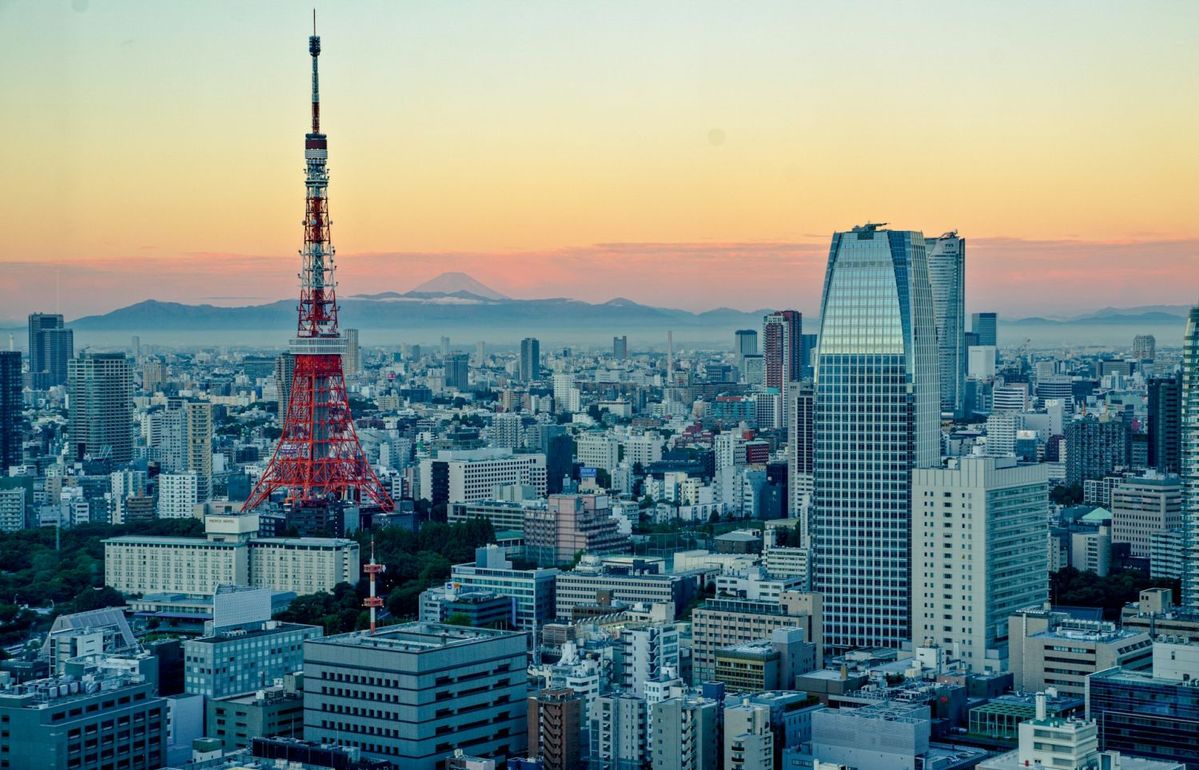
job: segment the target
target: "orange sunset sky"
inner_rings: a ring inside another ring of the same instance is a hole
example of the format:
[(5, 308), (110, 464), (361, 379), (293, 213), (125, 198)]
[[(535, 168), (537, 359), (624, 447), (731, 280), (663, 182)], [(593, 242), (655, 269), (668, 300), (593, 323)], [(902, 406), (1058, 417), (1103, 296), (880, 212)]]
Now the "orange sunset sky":
[[(1199, 2), (1124, 2), (417, 2), (319, 3), (323, 123), (330, 139), (331, 206), (342, 294), (408, 289), (446, 270), (460, 270), (513, 297), (570, 296), (597, 302), (616, 297), (687, 309), (790, 307), (816, 312), (829, 234), (871, 219), (934, 234), (955, 228), (968, 238), (968, 309), (1055, 316), (1109, 305), (1182, 304), (1199, 300)], [(0, 95), (6, 200), (0, 211), (6, 246), (0, 257), (0, 320), (58, 307), (71, 319), (148, 299), (249, 305), (293, 296), (303, 207), (302, 141), (307, 122), (310, 3), (0, 1)]]

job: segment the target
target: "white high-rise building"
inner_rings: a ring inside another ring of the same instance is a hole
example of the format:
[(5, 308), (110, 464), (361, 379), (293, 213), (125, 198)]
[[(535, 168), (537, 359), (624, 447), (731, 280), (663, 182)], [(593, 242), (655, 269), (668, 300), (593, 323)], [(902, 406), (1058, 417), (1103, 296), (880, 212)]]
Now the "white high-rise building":
[(747, 697), (742, 703), (724, 707), (724, 757), (723, 767), (727, 770), (774, 770), (774, 737), (771, 727), (769, 706), (751, 703)]
[(911, 637), (911, 469), (938, 467), (940, 460), (940, 396), (935, 326), (924, 239), (920, 232), (886, 230), (874, 224), (833, 235), (823, 294), (815, 382), (813, 527), (813, 590), (824, 596), (825, 644), (834, 651), (865, 647), (898, 647)]
[(966, 370), (965, 319), (964, 306), (965, 240), (952, 231), (937, 238), (926, 239), (929, 278), (932, 289), (938, 344), (939, 374), (942, 411), (960, 415), (964, 398), (964, 378)]
[(506, 412), (494, 414), (489, 434), (491, 445), (500, 448), (516, 449), (520, 447), (522, 417), (516, 413)]
[(585, 467), (602, 468), (610, 473), (619, 465), (619, 459), (620, 443), (616, 438), (605, 433), (594, 432), (579, 435), (576, 441), (576, 460)]
[(158, 518), (165, 519), (192, 518), (195, 504), (199, 502), (198, 493), (198, 476), (193, 472), (162, 474), (158, 477), (159, 490), (158, 503)]
[(1020, 609), (1041, 604), (1048, 599), (1047, 552), (1044, 545), (1048, 537), (1048, 473), (1046, 465), (1017, 465), (1014, 458), (970, 457), (951, 461), (951, 468), (914, 469), (912, 479), (912, 604), (913, 642), (918, 645), (938, 645), (948, 650), (975, 671), (1006, 671), (1008, 617)]

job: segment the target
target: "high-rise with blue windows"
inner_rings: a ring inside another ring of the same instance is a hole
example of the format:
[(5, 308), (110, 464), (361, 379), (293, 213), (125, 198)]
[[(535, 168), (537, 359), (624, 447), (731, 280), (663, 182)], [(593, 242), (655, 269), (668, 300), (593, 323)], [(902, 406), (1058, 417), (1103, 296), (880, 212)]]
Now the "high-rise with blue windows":
[(887, 230), (870, 223), (833, 236), (823, 291), (815, 382), (813, 526), (814, 568), (812, 589), (824, 596), (824, 638), (827, 649), (838, 651), (862, 647), (897, 647), (910, 636), (911, 558), (911, 484), (913, 467), (936, 467), (940, 461), (940, 398), (936, 330), (924, 237), (920, 232)]

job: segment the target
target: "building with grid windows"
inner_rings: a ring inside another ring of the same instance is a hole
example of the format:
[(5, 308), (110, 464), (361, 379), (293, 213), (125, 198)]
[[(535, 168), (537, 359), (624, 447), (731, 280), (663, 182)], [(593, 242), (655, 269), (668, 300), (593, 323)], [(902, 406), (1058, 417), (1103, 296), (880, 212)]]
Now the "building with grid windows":
[(934, 313), (937, 332), (941, 411), (961, 415), (964, 400), (966, 361), (964, 297), (965, 241), (953, 231), (936, 238), (925, 239), (928, 256), (928, 269), (934, 305)]
[(938, 466), (940, 459), (940, 391), (938, 381), (937, 342), (924, 238), (920, 232), (886, 230), (871, 224), (834, 234), (824, 284), (815, 379), (813, 528), (813, 589), (824, 597), (825, 644), (835, 652), (861, 647), (898, 647), (911, 636), (911, 469)]

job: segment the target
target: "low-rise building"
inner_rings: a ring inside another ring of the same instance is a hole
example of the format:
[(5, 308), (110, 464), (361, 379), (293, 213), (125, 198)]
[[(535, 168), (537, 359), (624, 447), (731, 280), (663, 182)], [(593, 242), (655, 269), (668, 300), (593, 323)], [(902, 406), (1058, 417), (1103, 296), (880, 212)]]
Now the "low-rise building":
[(184, 641), (185, 691), (214, 698), (251, 692), (271, 686), (276, 680), (303, 669), (304, 641), (322, 636), (322, 628), (315, 626), (268, 621), (255, 628), (240, 628)]
[(692, 612), (692, 661), (694, 680), (700, 682), (712, 679), (715, 674), (716, 653), (718, 649), (768, 638), (775, 629), (798, 628), (804, 632), (804, 640), (814, 644), (816, 657), (816, 668), (823, 666), (823, 622), (821, 596), (812, 593), (784, 592), (777, 602), (765, 602), (736, 599), (712, 599)]
[(1087, 715), (1097, 727), (1100, 750), (1134, 754), (1166, 762), (1183, 763), (1189, 768), (1199, 767), (1199, 689), (1194, 682), (1163, 678), (1148, 672), (1114, 668), (1092, 674), (1087, 681)]
[(1062, 693), (1080, 696), (1085, 694), (1086, 676), (1118, 665), (1133, 670), (1149, 669), (1152, 661), (1152, 640), (1148, 634), (1130, 629), (1122, 629), (1112, 623), (1071, 619), (1066, 613), (1030, 608), (1009, 617), (1009, 658), (1016, 691), (1039, 692), (1053, 687)]
[(76, 659), (67, 664), (64, 675), (0, 688), (0, 765), (13, 770), (80, 770), (84, 768), (121, 767), (130, 770), (158, 770), (166, 761), (166, 703), (155, 695), (155, 683), (135, 666), (102, 657)]
[(283, 683), (242, 694), (206, 700), (205, 735), (220, 741), (223, 751), (228, 752), (248, 748), (253, 738), (302, 738), (304, 709), (302, 685), (302, 674), (289, 674), (283, 677)]
[(364, 757), (383, 760), (406, 770), (438, 770), (457, 748), (476, 756), (501, 757), (523, 755), (527, 746), (527, 708), (526, 637), (524, 633), (414, 622), (380, 628), (375, 634), (359, 632), (306, 640), (304, 653), (305, 739), (358, 748)]

